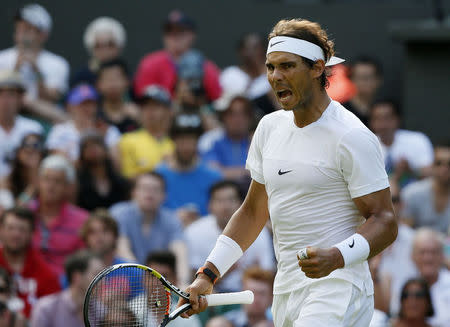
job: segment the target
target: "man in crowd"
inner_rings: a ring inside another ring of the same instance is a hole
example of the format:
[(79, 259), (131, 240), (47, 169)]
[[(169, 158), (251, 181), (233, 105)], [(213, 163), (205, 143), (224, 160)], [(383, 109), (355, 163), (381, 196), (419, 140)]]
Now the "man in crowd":
[(98, 121), (97, 110), (97, 105), (98, 95), (95, 89), (91, 85), (83, 84), (77, 86), (70, 91), (67, 98), (67, 110), (70, 116), (70, 120), (64, 123), (58, 124), (53, 127), (50, 132), (47, 139), (47, 147), (50, 151), (66, 155), (70, 160), (74, 162), (78, 160), (79, 154), (80, 142), (83, 135), (88, 132), (97, 131), (104, 137), (105, 143), (113, 154), (116, 146), (120, 138), (120, 132), (116, 127), (107, 124), (103, 125)]
[[(168, 208), (179, 211), (179, 215), (186, 216), (183, 211), (193, 211), (203, 215), (207, 214), (208, 194), (209, 188), (222, 177), (220, 172), (207, 166), (201, 159), (198, 154), (198, 140), (203, 132), (202, 122), (200, 116), (193, 114), (180, 114), (175, 117), (172, 125), (170, 134), (175, 144), (174, 156), (159, 166), (156, 171), (164, 177), (167, 187), (167, 196), (165, 204)], [(185, 221), (185, 226), (189, 223)]]
[(69, 201), (76, 177), (74, 168), (68, 160), (59, 155), (51, 155), (43, 160), (39, 169), (38, 196), (36, 200), (31, 203), (31, 209), (34, 211), (36, 219), (36, 226), (33, 237), (33, 245), (40, 250), (45, 259), (60, 277), (64, 271), (63, 265), (66, 257), (84, 246), (83, 242), (79, 234), (79, 230), (88, 216), (88, 213), (84, 210), (71, 204)]
[(272, 303), (272, 292), (274, 276), (273, 272), (270, 270), (264, 270), (258, 267), (251, 267), (244, 271), (242, 279), (243, 281), (243, 289), (250, 290), (254, 293), (254, 303), (242, 305), (242, 310), (231, 311), (226, 313), (225, 316), (233, 323), (235, 327), (253, 327), (262, 322), (268, 320), (266, 314)]
[(185, 282), (188, 277), (187, 258), (182, 227), (176, 216), (169, 210), (162, 208), (162, 204), (166, 195), (165, 183), (163, 178), (158, 174), (153, 172), (137, 176), (132, 191), (132, 201), (122, 202), (111, 207), (110, 211), (119, 226), (118, 255), (129, 260), (135, 260), (139, 263), (144, 263), (149, 252), (157, 250), (171, 250), (177, 257), (179, 277), (180, 282)]
[(20, 116), (19, 112), (22, 106), (25, 87), (21, 76), (13, 71), (1, 70), (0, 73), (0, 138), (2, 141), (0, 145), (0, 177), (5, 177), (10, 171), (10, 163), (13, 158), (16, 149), (20, 144), (24, 136), (33, 133), (42, 134), (43, 130), (40, 124), (30, 119)]
[(418, 269), (420, 277), (426, 280), (430, 288), (431, 296), (435, 314), (432, 318), (431, 316), (429, 323), (433, 326), (450, 326), (450, 271), (444, 267), (444, 255), (443, 250), (444, 242), (444, 238), (442, 234), (429, 228), (424, 227), (417, 230), (413, 242), (413, 248), (412, 257)]
[(356, 94), (348, 101), (342, 105), (356, 115), (367, 127), (368, 125), (370, 108), (382, 83), (382, 69), (377, 60), (368, 56), (359, 56), (352, 64), (350, 70), (350, 76), (352, 81), (356, 88)]
[(144, 90), (139, 98), (141, 129), (123, 135), (119, 143), (119, 158), (123, 175), (130, 178), (135, 176), (152, 170), (164, 159), (172, 154), (174, 146), (168, 135), (172, 117), (171, 100), (169, 93), (162, 87), (155, 85), (151, 85)]
[(412, 226), (417, 227), (427, 226), (446, 234), (450, 226), (450, 143), (444, 144), (436, 144), (434, 148), (434, 161), (432, 167), (432, 176), (431, 178), (412, 183), (404, 188), (402, 194), (405, 203), (403, 213), (404, 217)]
[(83, 305), (86, 292), (90, 283), (97, 274), (105, 267), (100, 259), (91, 253), (84, 251), (79, 251), (68, 258), (65, 264), (65, 270), (68, 277), (69, 285), (68, 289), (61, 292), (44, 297), (38, 301), (33, 309), (31, 317), (31, 326), (36, 327), (62, 326), (69, 327), (83, 327)]
[(402, 187), (413, 180), (430, 175), (430, 171), (433, 160), (433, 148), (429, 139), (424, 133), (400, 129), (401, 115), (399, 107), (392, 100), (380, 100), (373, 104), (370, 111), (370, 128), (379, 138), (381, 144), (386, 170), (392, 181), (397, 182)]
[[(135, 79), (135, 94), (140, 97), (149, 85), (157, 84), (163, 86), (174, 96), (177, 80), (177, 75), (176, 64), (182, 56), (192, 49), (196, 37), (195, 24), (192, 19), (182, 12), (175, 10), (170, 12), (163, 26), (163, 37), (164, 49), (150, 54), (142, 59), (137, 69)], [(207, 99), (211, 102), (220, 97), (221, 89), (219, 82), (219, 69), (210, 60), (205, 60), (203, 66), (203, 85)]]
[(18, 297), (24, 302), (25, 306), (23, 312), (26, 317), (29, 317), (32, 308), (38, 298), (56, 292), (60, 290), (60, 284), (57, 276), (46, 262), (40, 253), (31, 244), (34, 227), (34, 215), (29, 209), (16, 207), (5, 211), (0, 218), (0, 240), (3, 247), (0, 250), (0, 266), (6, 269), (13, 279), (13, 284), (12, 288), (16, 290)]
[[(198, 266), (204, 263), (209, 253), (213, 248), (217, 238), (222, 232), (234, 212), (239, 208), (242, 203), (243, 197), (238, 184), (232, 181), (226, 180), (214, 184), (209, 191), (209, 215), (194, 222), (186, 228), (185, 233), (190, 256), (190, 266), (194, 273)], [(242, 290), (242, 275), (245, 269), (255, 265), (267, 270), (275, 270), (271, 238), (267, 229), (263, 230), (256, 240), (244, 255), (216, 286), (220, 292), (233, 292)], [(202, 235), (201, 239), (198, 235)]]

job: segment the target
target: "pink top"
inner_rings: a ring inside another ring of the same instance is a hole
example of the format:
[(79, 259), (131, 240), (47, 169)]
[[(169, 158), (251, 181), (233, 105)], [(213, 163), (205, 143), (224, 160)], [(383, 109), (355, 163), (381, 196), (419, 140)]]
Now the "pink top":
[(33, 246), (40, 251), (46, 261), (60, 277), (64, 272), (64, 262), (67, 256), (84, 247), (84, 244), (81, 238), (80, 231), (81, 227), (88, 216), (88, 212), (83, 209), (68, 203), (63, 204), (60, 211), (60, 214), (47, 225), (39, 218), (39, 201), (33, 201), (30, 206), (31, 210), (36, 213), (36, 226), (33, 237)]

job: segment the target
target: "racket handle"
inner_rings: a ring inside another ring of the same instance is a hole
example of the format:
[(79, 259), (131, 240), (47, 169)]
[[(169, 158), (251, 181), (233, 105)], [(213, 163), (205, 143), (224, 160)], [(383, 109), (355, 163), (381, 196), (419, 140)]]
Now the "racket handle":
[(207, 300), (209, 306), (231, 305), (234, 304), (249, 304), (253, 303), (254, 295), (252, 291), (246, 290), (247, 291), (228, 293), (211, 294), (205, 296)]

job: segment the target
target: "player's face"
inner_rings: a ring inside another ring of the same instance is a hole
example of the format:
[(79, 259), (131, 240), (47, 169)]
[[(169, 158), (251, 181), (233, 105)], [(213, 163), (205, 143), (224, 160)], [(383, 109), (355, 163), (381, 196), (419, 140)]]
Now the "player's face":
[(269, 83), (270, 83), (278, 101), (284, 110), (293, 110), (306, 105), (311, 100), (313, 83), (314, 79), (315, 71), (305, 64), (300, 56), (285, 52), (273, 52), (268, 54), (266, 59), (267, 75)]

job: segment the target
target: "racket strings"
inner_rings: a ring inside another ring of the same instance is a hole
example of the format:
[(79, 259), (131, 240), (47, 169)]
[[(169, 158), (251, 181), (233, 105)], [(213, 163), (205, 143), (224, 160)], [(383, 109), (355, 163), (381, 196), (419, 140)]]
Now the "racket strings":
[(149, 271), (144, 270), (137, 267), (127, 266), (115, 270), (102, 278), (95, 284), (91, 291), (88, 302), (89, 308), (89, 321), (91, 326), (100, 327), (159, 327), (162, 321), (168, 313), (170, 305), (170, 294), (158, 279)]

